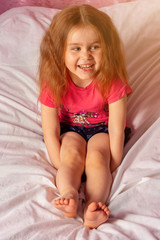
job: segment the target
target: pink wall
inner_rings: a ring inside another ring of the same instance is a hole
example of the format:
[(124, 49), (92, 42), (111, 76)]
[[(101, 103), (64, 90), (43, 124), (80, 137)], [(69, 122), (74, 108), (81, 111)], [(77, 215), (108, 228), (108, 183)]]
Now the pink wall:
[(15, 7), (28, 6), (41, 6), (54, 8), (61, 9), (66, 7), (70, 5), (74, 5), (87, 4), (93, 5), (93, 6), (98, 8), (101, 7), (118, 3), (122, 2), (126, 2), (135, 1), (133, 0), (0, 0), (0, 14), (6, 11), (11, 8)]

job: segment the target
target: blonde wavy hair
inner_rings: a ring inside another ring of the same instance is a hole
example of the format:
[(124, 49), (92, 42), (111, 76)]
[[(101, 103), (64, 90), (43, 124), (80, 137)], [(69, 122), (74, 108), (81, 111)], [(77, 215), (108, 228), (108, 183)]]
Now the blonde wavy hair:
[(39, 76), (40, 94), (45, 88), (49, 88), (57, 106), (61, 106), (63, 97), (67, 90), (68, 89), (67, 72), (65, 65), (64, 57), (67, 37), (69, 33), (73, 27), (85, 26), (89, 26), (95, 29), (100, 38), (103, 53), (101, 67), (95, 80), (95, 84), (101, 93), (104, 98), (109, 89), (112, 80), (120, 78), (123, 82), (127, 82), (128, 77), (125, 64), (123, 49), (119, 35), (112, 21), (108, 15), (101, 11), (89, 5), (82, 5), (80, 6), (71, 6), (64, 9), (56, 14), (53, 19), (41, 42), (40, 51)]

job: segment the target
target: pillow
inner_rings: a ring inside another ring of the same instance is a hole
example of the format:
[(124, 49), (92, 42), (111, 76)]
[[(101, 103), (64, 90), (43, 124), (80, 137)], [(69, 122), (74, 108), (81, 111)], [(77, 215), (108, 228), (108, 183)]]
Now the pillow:
[(17, 7), (30, 6), (38, 6), (51, 8), (58, 9), (62, 9), (70, 5), (89, 4), (93, 5), (93, 6), (98, 8), (104, 6), (106, 6), (119, 3), (122, 2), (126, 2), (135, 1), (133, 0), (106, 0), (108, 1), (104, 0), (98, 1), (100, 0), (92, 0), (91, 2), (87, 0), (53, 0), (37, 0), (24, 0), (22, 1), (18, 0), (14, 1), (8, 0), (0, 0), (0, 6), (1, 6), (0, 10), (0, 14), (8, 10), (9, 9)]

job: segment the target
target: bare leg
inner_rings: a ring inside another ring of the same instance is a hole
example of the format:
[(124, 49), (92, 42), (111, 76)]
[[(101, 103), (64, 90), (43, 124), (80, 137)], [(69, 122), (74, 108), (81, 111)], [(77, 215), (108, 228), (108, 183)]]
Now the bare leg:
[(77, 215), (78, 201), (78, 192), (81, 182), (81, 176), (84, 170), (84, 165), (86, 153), (86, 142), (79, 134), (72, 132), (68, 132), (63, 135), (62, 139), (60, 156), (61, 158), (61, 163), (59, 168), (57, 172), (56, 181), (58, 189), (60, 193), (61, 197), (60, 199), (54, 201), (54, 206), (58, 209), (62, 211), (65, 216), (70, 217), (74, 217)]
[(87, 200), (85, 209), (84, 214), (84, 225), (85, 225), (91, 228), (96, 228), (103, 223), (106, 222), (109, 216), (109, 209), (105, 204), (109, 194), (112, 182), (112, 178), (110, 170), (110, 158), (109, 137), (106, 133), (100, 133), (95, 135), (90, 139), (88, 143), (86, 163), (86, 167), (85, 169), (87, 177), (86, 186), (86, 194)]

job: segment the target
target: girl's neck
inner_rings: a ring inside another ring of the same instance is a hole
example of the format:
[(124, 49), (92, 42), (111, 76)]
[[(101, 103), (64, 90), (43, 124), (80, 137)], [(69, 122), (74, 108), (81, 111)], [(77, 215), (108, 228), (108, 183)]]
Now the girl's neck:
[(81, 88), (85, 88), (90, 85), (93, 80), (89, 79), (81, 79), (77, 77), (76, 76), (71, 74), (70, 72), (69, 75), (69, 76), (71, 80), (74, 84), (75, 86)]

